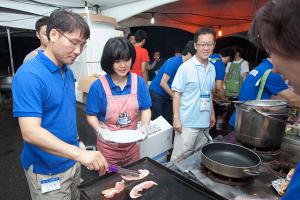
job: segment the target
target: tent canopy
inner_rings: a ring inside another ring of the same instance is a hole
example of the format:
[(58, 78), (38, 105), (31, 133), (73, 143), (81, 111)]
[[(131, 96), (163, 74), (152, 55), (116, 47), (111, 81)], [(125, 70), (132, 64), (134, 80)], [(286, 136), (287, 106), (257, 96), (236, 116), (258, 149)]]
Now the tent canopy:
[(122, 27), (151, 26), (150, 20), (152, 16), (156, 19), (153, 25), (171, 27), (181, 29), (193, 33), (200, 27), (207, 26), (211, 26), (217, 31), (221, 28), (223, 35), (227, 35), (247, 31), (249, 27), (255, 11), (268, 1), (266, 0), (181, 0), (175, 2), (160, 6), (134, 16), (128, 19), (122, 21), (118, 24)]
[[(125, 29), (130, 27), (143, 26), (161, 26), (177, 28), (190, 32), (195, 32), (200, 26), (211, 26), (217, 30), (221, 29), (224, 35), (232, 34), (248, 30), (252, 18), (256, 10), (264, 4), (268, 0), (113, 0), (86, 0), (90, 12), (97, 11), (103, 15), (116, 18), (121, 29)], [(82, 0), (54, 0), (50, 1), (46, 0), (0, 0), (0, 26), (4, 26), (28, 29), (34, 29), (35, 21), (43, 15), (48, 15), (54, 10), (58, 8), (70, 8), (76, 12), (87, 12), (84, 8), (86, 2)], [(151, 25), (150, 20), (153, 15), (155, 19), (155, 23)]]

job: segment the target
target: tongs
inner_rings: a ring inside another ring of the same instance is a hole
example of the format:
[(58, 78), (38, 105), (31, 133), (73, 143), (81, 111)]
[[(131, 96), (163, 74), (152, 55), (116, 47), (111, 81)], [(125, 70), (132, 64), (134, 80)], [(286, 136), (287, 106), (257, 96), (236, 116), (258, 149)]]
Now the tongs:
[(112, 172), (121, 174), (126, 176), (129, 175), (127, 176), (139, 177), (139, 173), (136, 171), (123, 168), (115, 165), (109, 164), (109, 171)]

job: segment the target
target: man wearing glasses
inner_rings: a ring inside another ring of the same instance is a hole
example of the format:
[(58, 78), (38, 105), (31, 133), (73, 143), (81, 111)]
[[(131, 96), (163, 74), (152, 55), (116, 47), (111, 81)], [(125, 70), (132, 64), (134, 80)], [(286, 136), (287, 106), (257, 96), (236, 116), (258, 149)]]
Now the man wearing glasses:
[(12, 89), (14, 104), (13, 111), (14, 117), (18, 117), (19, 124), (24, 142), (24, 147), (21, 156), (21, 162), (25, 172), (32, 199), (37, 200), (56, 199), (63, 200), (68, 199), (75, 200), (80, 200), (80, 195), (77, 188), (80, 182), (80, 163), (92, 170), (107, 170), (107, 164), (105, 159), (99, 151), (90, 151), (82, 150), (78, 147), (79, 145), (76, 120), (76, 111), (75, 84), (74, 75), (67, 65), (71, 65), (81, 53), (85, 47), (86, 41), (89, 37), (90, 31), (86, 22), (77, 14), (63, 10), (56, 10), (50, 16), (48, 23), (46, 33), (50, 43), (44, 51), (39, 51), (36, 57), (21, 66), (14, 77)]
[(214, 65), (207, 60), (212, 53), (216, 42), (215, 32), (209, 28), (203, 28), (194, 33), (194, 44), (196, 51), (195, 55), (180, 66), (176, 74), (172, 85), (172, 89), (174, 93), (173, 98), (173, 111), (174, 115), (173, 124), (175, 131), (175, 136), (173, 150), (171, 160), (173, 161), (186, 152), (198, 148), (207, 142), (209, 138), (209, 128), (215, 125), (215, 116), (212, 101), (212, 91), (215, 85), (215, 77), (216, 75)]

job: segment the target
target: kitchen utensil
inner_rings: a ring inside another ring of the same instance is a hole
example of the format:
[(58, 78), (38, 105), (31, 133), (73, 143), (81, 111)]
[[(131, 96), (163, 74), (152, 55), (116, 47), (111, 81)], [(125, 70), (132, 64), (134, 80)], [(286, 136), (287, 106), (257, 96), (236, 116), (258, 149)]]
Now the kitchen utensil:
[(136, 171), (123, 168), (115, 165), (109, 164), (109, 171), (111, 172), (118, 173), (123, 175), (127, 175), (135, 177), (139, 177), (139, 173)]
[(217, 142), (213, 143), (210, 143), (203, 146), (201, 152), (202, 158), (201, 163), (210, 170), (216, 173), (227, 177), (236, 178), (241, 178), (259, 175), (258, 169), (261, 162), (260, 157), (256, 153), (251, 150), (239, 145), (228, 143), (222, 143)]
[(236, 112), (235, 131), (236, 139), (243, 144), (256, 147), (265, 148), (279, 148), (285, 131), (287, 120), (290, 110), (287, 106), (287, 104), (285, 101), (275, 100), (256, 100), (254, 101), (248, 101), (241, 103), (234, 104), (236, 108)]
[[(129, 194), (130, 190), (136, 185), (142, 182), (151, 180), (159, 184), (158, 185), (150, 189), (143, 191), (141, 199), (146, 200), (164, 200), (168, 199), (177, 200), (187, 199), (192, 200), (225, 200), (225, 199), (211, 190), (203, 187), (195, 182), (172, 170), (148, 158), (144, 158), (125, 167), (127, 168), (136, 170), (139, 169), (147, 169), (151, 172), (148, 176), (143, 179), (135, 182), (137, 184), (133, 184), (128, 187), (120, 194), (121, 198), (116, 197), (115, 199), (130, 199)], [(102, 176), (81, 184), (78, 186), (79, 190), (85, 200), (106, 199), (101, 195), (101, 191), (114, 186), (116, 182), (121, 180), (120, 176), (111, 174), (107, 174)]]

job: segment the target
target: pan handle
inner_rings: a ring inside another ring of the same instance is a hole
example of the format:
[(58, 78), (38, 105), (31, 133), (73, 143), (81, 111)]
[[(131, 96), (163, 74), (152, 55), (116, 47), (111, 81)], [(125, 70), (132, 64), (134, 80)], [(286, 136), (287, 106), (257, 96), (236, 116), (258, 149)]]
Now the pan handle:
[(263, 116), (277, 121), (284, 123), (288, 123), (292, 124), (292, 121), (288, 120), (284, 120), (274, 117), (273, 117), (266, 113), (262, 111), (260, 111), (257, 109), (253, 109), (254, 111)]
[(245, 169), (244, 168), (243, 173), (251, 176), (257, 176), (261, 173), (258, 171)]

